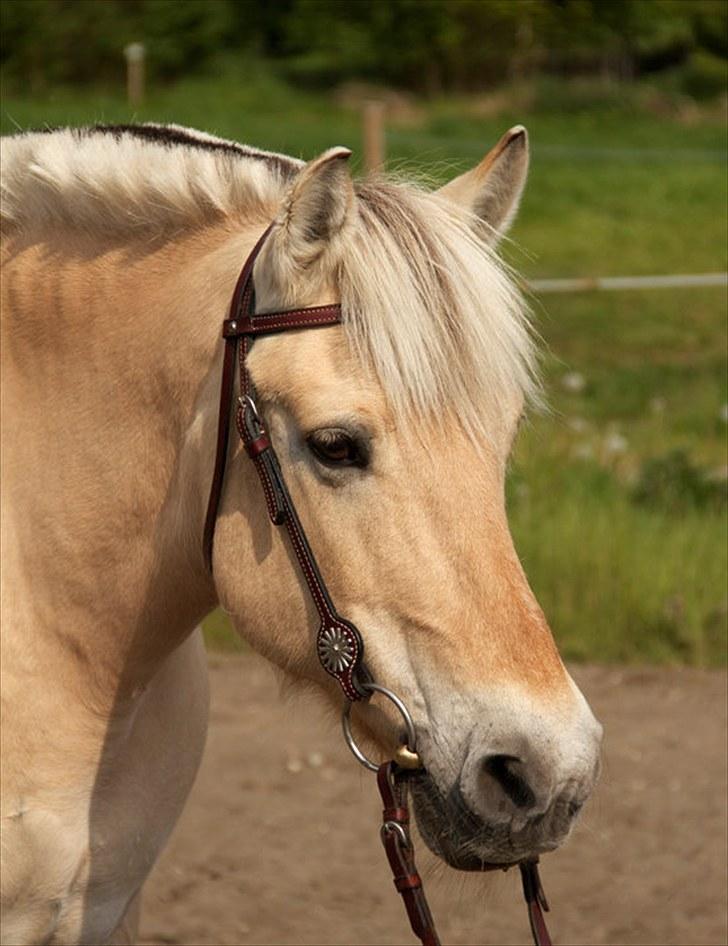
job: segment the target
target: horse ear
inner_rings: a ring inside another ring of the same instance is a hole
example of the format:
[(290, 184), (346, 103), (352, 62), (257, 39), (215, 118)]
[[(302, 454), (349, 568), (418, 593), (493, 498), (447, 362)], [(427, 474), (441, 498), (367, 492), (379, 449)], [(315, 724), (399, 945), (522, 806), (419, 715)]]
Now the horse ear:
[(334, 147), (306, 164), (295, 180), (285, 198), (278, 218), (280, 226), (276, 239), (287, 254), (301, 266), (306, 266), (320, 256), (332, 238), (336, 236), (342, 228), (353, 207), (355, 196), (348, 164), (351, 151), (343, 147)]
[(525, 128), (519, 125), (510, 129), (476, 167), (454, 179), (439, 190), (439, 194), (473, 212), (482, 223), (488, 242), (495, 244), (507, 231), (515, 217), (527, 177), (529, 158), (528, 136)]

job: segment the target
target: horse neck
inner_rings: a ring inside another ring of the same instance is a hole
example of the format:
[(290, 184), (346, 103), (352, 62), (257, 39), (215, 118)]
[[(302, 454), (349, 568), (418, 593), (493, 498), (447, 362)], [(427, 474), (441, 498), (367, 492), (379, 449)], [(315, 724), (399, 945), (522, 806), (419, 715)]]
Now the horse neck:
[[(12, 502), (23, 522), (21, 545), (13, 562), (14, 574), (45, 616), (37, 628), (39, 641), (52, 650), (63, 640), (91, 672), (99, 694), (133, 692), (148, 681), (168, 655), (215, 603), (214, 587), (203, 566), (200, 547), (204, 505), (211, 472), (218, 379), (219, 332), (240, 265), (254, 237), (247, 228), (219, 226), (171, 240), (112, 247), (73, 234), (12, 246), (4, 276), (16, 356), (8, 389), (19, 456), (10, 468)], [(50, 398), (37, 392), (48, 384)]]

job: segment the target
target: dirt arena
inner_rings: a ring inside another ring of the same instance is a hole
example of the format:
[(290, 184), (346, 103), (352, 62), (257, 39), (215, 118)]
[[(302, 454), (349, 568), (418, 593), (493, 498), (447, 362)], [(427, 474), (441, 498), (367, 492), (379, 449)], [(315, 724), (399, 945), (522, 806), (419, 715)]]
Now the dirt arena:
[[(408, 944), (414, 942), (387, 871), (378, 835), (379, 806), (372, 776), (357, 765), (343, 745), (336, 725), (309, 697), (281, 698), (275, 677), (258, 657), (211, 657), (212, 713), (206, 757), (187, 808), (146, 889), (142, 923), (144, 944)], [(726, 944), (726, 674), (718, 672), (577, 667), (573, 673), (606, 728), (604, 767), (600, 785), (567, 847), (542, 859), (542, 878), (552, 906), (549, 926), (558, 944)], [(445, 944), (525, 944), (531, 942), (516, 872), (491, 878), (461, 876), (438, 866), (418, 845), (418, 858), (440, 934)]]

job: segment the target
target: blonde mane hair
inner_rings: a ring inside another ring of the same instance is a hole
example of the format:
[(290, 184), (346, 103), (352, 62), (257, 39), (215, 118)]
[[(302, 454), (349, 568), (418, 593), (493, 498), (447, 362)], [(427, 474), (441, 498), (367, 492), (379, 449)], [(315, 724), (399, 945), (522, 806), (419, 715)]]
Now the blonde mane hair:
[(481, 223), (445, 199), (414, 185), (378, 180), (358, 184), (359, 211), (357, 225), (344, 242), (339, 283), (343, 309), (356, 350), (371, 362), (397, 413), (433, 416), (456, 413), (468, 434), (489, 439), (494, 419), (515, 400), (538, 401), (535, 349), (523, 298), (504, 265), (483, 237)]
[[(412, 184), (380, 178), (357, 182), (358, 213), (340, 243), (337, 272), (346, 332), (357, 355), (373, 367), (397, 416), (457, 414), (465, 430), (477, 439), (487, 438), (503, 405), (521, 397), (533, 401), (538, 395), (534, 348), (525, 304), (512, 276), (487, 241), (482, 224), (444, 198)], [(42, 231), (60, 225), (94, 232), (127, 234), (175, 232), (228, 218), (276, 216), (288, 187), (304, 165), (294, 158), (254, 149), (177, 126), (143, 125), (71, 129), (24, 134), (2, 140), (2, 217), (4, 230)]]
[(46, 228), (59, 225), (105, 233), (164, 232), (200, 226), (243, 212), (256, 214), (261, 208), (276, 206), (282, 191), (304, 165), (302, 161), (248, 147), (175, 125), (144, 124), (135, 126), (104, 126), (25, 133), (2, 139), (0, 176), (2, 221), (4, 230)]

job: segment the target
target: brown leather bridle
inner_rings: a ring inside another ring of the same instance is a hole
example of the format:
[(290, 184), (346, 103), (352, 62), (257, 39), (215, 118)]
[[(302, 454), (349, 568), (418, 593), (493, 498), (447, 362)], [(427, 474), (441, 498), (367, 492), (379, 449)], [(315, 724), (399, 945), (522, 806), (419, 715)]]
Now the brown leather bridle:
[(320, 620), (317, 642), (319, 660), (326, 671), (337, 679), (348, 701), (367, 699), (369, 695), (362, 685), (370, 678), (363, 665), (363, 641), (357, 628), (338, 614), (326, 586), (285, 482), (278, 459), (255, 402), (255, 394), (247, 367), (247, 355), (256, 336), (292, 330), (332, 325), (341, 323), (341, 305), (337, 304), (256, 315), (252, 272), (255, 261), (273, 227), (272, 223), (259, 239), (245, 263), (234, 290), (229, 317), (222, 325), (225, 342), (215, 465), (204, 530), (203, 550), (207, 567), (211, 572), (214, 533), (224, 480), (237, 359), (239, 363), (239, 392), (235, 417), (237, 429), (248, 454), (253, 461), (261, 482), (269, 515), (274, 524), (285, 526)]
[[(344, 730), (348, 744), (361, 763), (375, 770), (383, 803), (382, 838), (396, 888), (402, 895), (412, 929), (424, 946), (441, 946), (415, 865), (407, 803), (408, 781), (412, 769), (423, 768), (417, 755), (414, 726), (405, 705), (389, 689), (375, 684), (363, 661), (364, 646), (360, 630), (337, 612), (301, 523), (255, 399), (255, 391), (247, 368), (247, 356), (254, 339), (261, 335), (341, 324), (341, 304), (301, 308), (279, 312), (255, 313), (253, 266), (274, 225), (270, 225), (258, 240), (245, 263), (236, 284), (228, 318), (223, 323), (224, 350), (215, 463), (204, 528), (203, 551), (206, 567), (212, 572), (214, 535), (224, 482), (234, 398), (236, 367), (240, 382), (234, 419), (240, 438), (259, 475), (270, 520), (276, 525), (285, 527), (320, 620), (316, 648), (321, 666), (339, 682), (345, 697)], [(369, 699), (374, 691), (383, 693), (399, 708), (407, 727), (407, 743), (397, 753), (407, 766), (391, 761), (376, 767), (357, 748), (348, 725), (351, 703)], [(519, 863), (535, 946), (552, 946), (542, 913), (548, 908), (539, 879), (536, 858)], [(507, 869), (512, 865), (484, 865), (484, 870)]]

